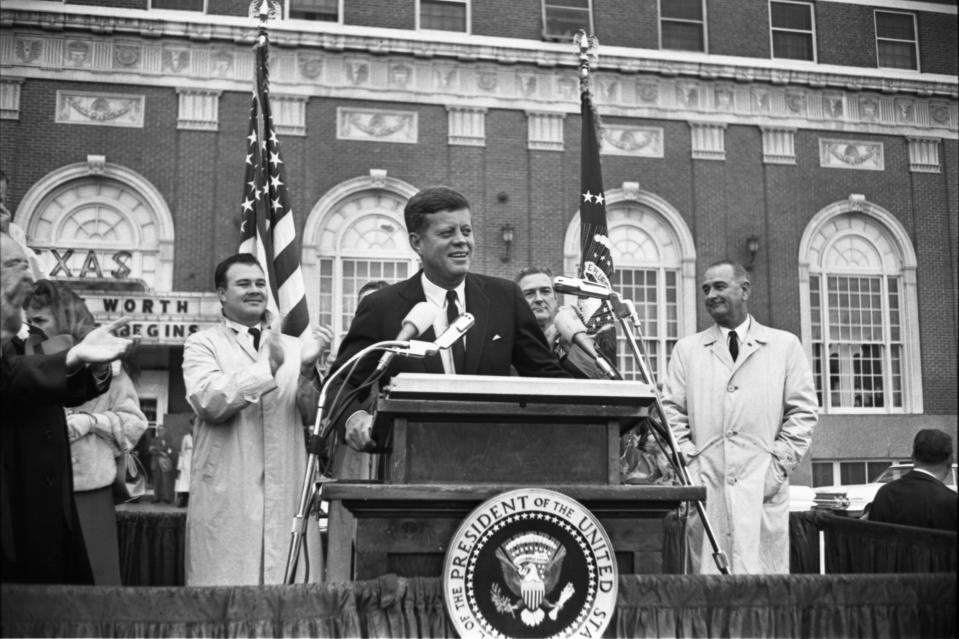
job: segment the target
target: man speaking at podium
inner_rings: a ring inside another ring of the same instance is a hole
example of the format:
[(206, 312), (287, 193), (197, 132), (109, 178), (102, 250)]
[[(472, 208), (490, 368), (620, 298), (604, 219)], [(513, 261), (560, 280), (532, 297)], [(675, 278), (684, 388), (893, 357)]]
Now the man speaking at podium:
[[(449, 349), (423, 359), (394, 358), (381, 379), (385, 381), (400, 372), (483, 375), (509, 375), (511, 365), (523, 376), (570, 377), (547, 346), (544, 336), (517, 285), (509, 280), (470, 273), (474, 242), (469, 204), (463, 195), (446, 187), (433, 187), (422, 190), (411, 198), (403, 211), (411, 247), (420, 257), (423, 269), (411, 278), (366, 296), (360, 303), (347, 335), (340, 346), (333, 370), (340, 368), (353, 355), (373, 343), (396, 338), (405, 319), (418, 303), (427, 302), (435, 313), (433, 321), (417, 339), (430, 342), (446, 330), (453, 319), (467, 311), (475, 317), (475, 325)], [(348, 445), (357, 451), (372, 450), (376, 444), (371, 438), (372, 418), (369, 412), (371, 393), (367, 391), (358, 396), (341, 414), (347, 418), (334, 424)], [(361, 383), (373, 369), (375, 358), (360, 363), (343, 392)], [(331, 398), (336, 395), (338, 379), (328, 393)]]

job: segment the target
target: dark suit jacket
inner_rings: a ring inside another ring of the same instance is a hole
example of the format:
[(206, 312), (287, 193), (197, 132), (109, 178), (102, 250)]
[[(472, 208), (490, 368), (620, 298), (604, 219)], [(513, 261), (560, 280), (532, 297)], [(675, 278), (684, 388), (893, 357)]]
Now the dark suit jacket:
[(71, 457), (63, 407), (79, 405), (103, 392), (109, 385), (109, 377), (98, 383), (90, 369), (85, 367), (68, 377), (66, 369), (66, 352), (49, 355), (21, 355), (20, 345), (15, 341), (4, 345), (0, 366), (0, 435), (2, 439), (2, 480), (0, 506), (2, 521), (2, 581), (25, 583), (93, 583), (74, 500)]
[[(466, 365), (464, 375), (509, 375), (511, 364), (521, 376), (570, 377), (548, 347), (544, 336), (518, 286), (509, 280), (471, 273), (466, 276), (466, 310), (475, 316), (475, 324), (466, 335)], [(422, 271), (411, 278), (366, 296), (360, 303), (348, 333), (341, 344), (332, 371), (339, 369), (349, 358), (364, 348), (376, 342), (394, 339), (400, 330), (402, 320), (416, 304), (426, 300), (421, 280)], [(442, 361), (438, 355), (421, 359), (395, 357), (386, 374), (380, 379), (384, 383), (399, 372), (443, 373)], [(374, 368), (380, 357), (371, 355), (358, 365), (357, 371), (347, 383), (347, 388), (356, 388)], [(368, 407), (369, 392), (362, 392), (342, 413), (343, 418), (361, 408)], [(417, 339), (432, 341), (436, 337), (430, 328)], [(336, 379), (328, 392), (328, 398), (333, 398), (339, 383)], [(341, 419), (335, 424), (342, 434), (343, 423)]]
[(939, 529), (957, 532), (957, 493), (947, 487), (937, 479), (925, 473), (914, 470), (902, 477), (881, 487), (877, 493), (870, 510), (869, 520), (904, 525)]

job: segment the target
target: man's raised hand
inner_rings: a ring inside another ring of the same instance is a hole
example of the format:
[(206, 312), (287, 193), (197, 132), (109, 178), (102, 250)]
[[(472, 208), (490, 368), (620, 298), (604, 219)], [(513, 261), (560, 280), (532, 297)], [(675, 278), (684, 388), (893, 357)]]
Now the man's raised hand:
[(111, 332), (117, 329), (124, 327), (131, 321), (131, 317), (124, 317), (96, 328), (86, 335), (84, 339), (70, 349), (67, 354), (66, 361), (68, 368), (74, 368), (81, 364), (92, 364), (109, 362), (125, 356), (134, 347), (134, 340), (118, 337)]

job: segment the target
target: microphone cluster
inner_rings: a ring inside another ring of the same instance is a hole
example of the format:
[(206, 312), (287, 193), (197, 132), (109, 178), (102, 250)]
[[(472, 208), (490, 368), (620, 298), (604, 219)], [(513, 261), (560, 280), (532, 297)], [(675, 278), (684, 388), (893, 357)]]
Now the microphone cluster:
[(403, 319), (401, 328), (396, 338), (385, 348), (389, 349), (382, 356), (376, 368), (376, 372), (382, 372), (388, 367), (394, 356), (399, 355), (404, 357), (423, 358), (450, 348), (457, 340), (461, 339), (475, 323), (475, 317), (470, 313), (464, 313), (457, 317), (443, 333), (433, 343), (414, 339), (432, 326), (438, 311), (437, 307), (424, 301), (415, 305)]
[(572, 294), (581, 297), (586, 297), (604, 300), (618, 297), (617, 293), (609, 288), (596, 283), (581, 279), (561, 276), (554, 277), (553, 286), (555, 291), (559, 293)]

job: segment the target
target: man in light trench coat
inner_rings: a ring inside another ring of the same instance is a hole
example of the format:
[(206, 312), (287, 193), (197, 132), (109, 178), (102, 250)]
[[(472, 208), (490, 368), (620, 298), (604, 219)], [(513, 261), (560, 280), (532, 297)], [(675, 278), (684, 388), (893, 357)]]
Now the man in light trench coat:
[[(724, 260), (707, 268), (702, 285), (706, 307), (715, 324), (706, 330), (678, 341), (671, 356), (663, 396), (665, 411), (681, 451), (685, 454), (693, 482), (707, 486), (706, 512), (721, 549), (727, 554), (732, 574), (789, 573), (789, 474), (797, 467), (808, 448), (818, 419), (816, 394), (811, 370), (801, 342), (793, 334), (761, 325), (746, 310), (751, 287), (747, 271), (739, 264)], [(687, 535), (691, 573), (717, 573), (712, 547), (695, 512), (690, 517)]]
[[(224, 317), (219, 325), (190, 335), (185, 344), (183, 370), (187, 399), (197, 414), (186, 531), (186, 585), (250, 585), (283, 583), (290, 540), (291, 523), (297, 510), (307, 460), (303, 426), (314, 421), (319, 388), (312, 370), (323, 346), (322, 341), (304, 341), (282, 334), (271, 326), (266, 306), (266, 277), (251, 255), (235, 255), (219, 263), (214, 278)], [(309, 523), (306, 542), (311, 582), (323, 581), (321, 535), (314, 521)], [(306, 563), (302, 554), (296, 581), (302, 581)]]

